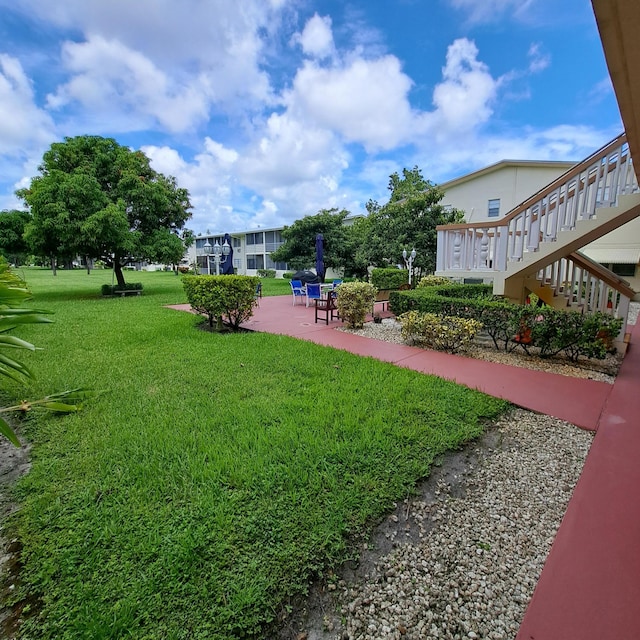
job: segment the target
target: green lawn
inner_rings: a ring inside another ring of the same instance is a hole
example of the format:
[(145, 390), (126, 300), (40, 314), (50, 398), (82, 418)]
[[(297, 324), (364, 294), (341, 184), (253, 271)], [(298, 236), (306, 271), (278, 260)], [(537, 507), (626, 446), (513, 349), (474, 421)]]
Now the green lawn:
[(42, 605), (24, 627), (29, 638), (224, 639), (263, 635), (290, 595), (303, 592), (310, 579), (340, 562), (352, 552), (349, 543), (361, 535), (428, 473), (437, 455), (481, 434), (484, 422), (505, 410), (505, 403), (436, 378), (287, 337), (253, 333), (218, 335), (198, 330), (195, 316), (162, 307), (185, 301), (179, 278), (171, 273), (128, 273), (128, 280), (144, 282), (143, 296), (101, 299), (99, 285), (110, 282), (111, 272), (61, 271), (56, 278), (44, 270), (21, 271), (35, 293), (35, 306), (55, 311), (56, 324), (25, 326), (17, 334), (44, 348), (27, 359), (40, 378), (26, 395), (33, 397), (84, 385), (104, 392), (76, 415), (30, 417), (23, 432), (34, 442), (32, 471), (18, 486), (22, 509), (12, 526), (23, 542), (24, 579), (21, 593), (39, 597)]

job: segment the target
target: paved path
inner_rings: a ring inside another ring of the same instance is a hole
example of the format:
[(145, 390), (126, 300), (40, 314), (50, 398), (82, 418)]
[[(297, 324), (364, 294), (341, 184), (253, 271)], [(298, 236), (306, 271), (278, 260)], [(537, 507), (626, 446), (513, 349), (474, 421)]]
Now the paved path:
[(504, 399), (528, 409), (560, 418), (586, 429), (597, 430), (591, 449), (518, 634), (517, 640), (633, 640), (640, 636), (640, 324), (633, 328), (630, 346), (614, 385), (541, 372), (374, 340), (338, 331), (339, 322), (315, 324), (313, 309), (293, 304), (290, 296), (263, 298), (252, 319), (244, 326), (253, 330), (286, 335), (372, 357), (404, 367), (446, 378)]

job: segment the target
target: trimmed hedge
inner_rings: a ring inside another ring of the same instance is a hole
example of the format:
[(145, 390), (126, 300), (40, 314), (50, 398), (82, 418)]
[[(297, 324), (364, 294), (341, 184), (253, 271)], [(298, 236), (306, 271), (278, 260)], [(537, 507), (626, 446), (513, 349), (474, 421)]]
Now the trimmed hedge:
[(393, 291), (390, 295), (390, 309), (397, 316), (411, 310), (436, 313), (443, 313), (447, 315), (460, 315), (457, 310), (462, 307), (480, 300), (484, 301), (497, 299), (492, 295), (492, 286), (483, 284), (469, 285), (450, 283), (445, 285), (423, 287), (409, 291)]
[(374, 268), (371, 272), (371, 284), (379, 290), (388, 290), (397, 289), (404, 284), (408, 284), (408, 271), (395, 268)]
[(255, 296), (260, 279), (255, 276), (227, 275), (219, 276), (200, 275), (196, 276), (183, 276), (182, 281), (188, 301), (193, 309), (207, 316), (210, 328), (216, 322), (217, 329), (221, 330), (225, 324), (235, 330), (253, 315), (253, 310), (257, 303)]
[(392, 291), (390, 298), (390, 308), (396, 316), (412, 311), (437, 314), (441, 316), (477, 320), (492, 339), (496, 349), (512, 351), (519, 347), (528, 353), (529, 348), (536, 347), (543, 358), (563, 354), (572, 361), (577, 361), (582, 356), (593, 358), (604, 358), (607, 352), (613, 350), (613, 342), (622, 328), (623, 320), (602, 313), (586, 314), (576, 311), (560, 311), (547, 306), (535, 307), (514, 304), (492, 295), (490, 285), (466, 285), (453, 284), (428, 287), (411, 291)]
[(264, 278), (275, 278), (276, 276), (276, 270), (272, 269), (258, 269), (257, 273), (259, 277)]

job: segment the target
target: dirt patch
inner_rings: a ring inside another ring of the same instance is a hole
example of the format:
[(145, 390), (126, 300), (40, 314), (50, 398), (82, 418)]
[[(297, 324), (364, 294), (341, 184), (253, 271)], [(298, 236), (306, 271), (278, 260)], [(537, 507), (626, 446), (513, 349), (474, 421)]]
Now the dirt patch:
[(19, 620), (25, 603), (10, 606), (6, 604), (10, 599), (16, 587), (21, 567), (20, 560), (21, 544), (15, 539), (10, 539), (7, 534), (6, 525), (7, 520), (18, 508), (12, 497), (12, 489), (16, 481), (28, 472), (30, 465), (29, 455), (30, 447), (25, 445), (19, 449), (15, 447), (4, 438), (0, 436), (0, 613), (0, 637), (12, 640), (17, 636)]

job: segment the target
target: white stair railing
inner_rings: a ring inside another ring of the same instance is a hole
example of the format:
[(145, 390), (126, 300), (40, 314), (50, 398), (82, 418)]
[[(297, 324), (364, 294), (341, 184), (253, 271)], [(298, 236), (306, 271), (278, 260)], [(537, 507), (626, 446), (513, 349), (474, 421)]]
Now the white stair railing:
[(625, 319), (621, 332), (623, 338), (626, 332), (626, 322), (629, 309), (629, 304), (635, 293), (628, 283), (583, 254), (575, 252), (570, 255), (555, 262), (539, 270), (536, 275), (539, 284), (552, 290), (554, 296), (563, 296), (567, 302), (567, 306), (588, 313), (600, 312)]
[(541, 243), (554, 242), (562, 231), (573, 229), (579, 221), (594, 218), (598, 208), (616, 206), (619, 195), (638, 192), (638, 186), (625, 134), (622, 134), (517, 207), (500, 221), (438, 226), (437, 231), (437, 272), (446, 275), (447, 271), (493, 272), (506, 271), (508, 262), (521, 261), (525, 253), (538, 251)]

